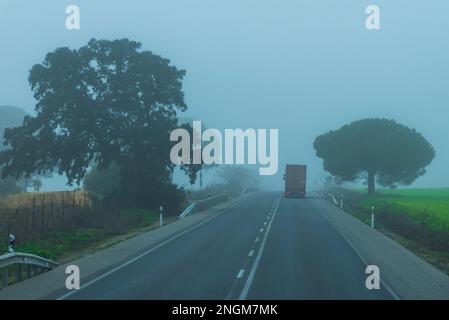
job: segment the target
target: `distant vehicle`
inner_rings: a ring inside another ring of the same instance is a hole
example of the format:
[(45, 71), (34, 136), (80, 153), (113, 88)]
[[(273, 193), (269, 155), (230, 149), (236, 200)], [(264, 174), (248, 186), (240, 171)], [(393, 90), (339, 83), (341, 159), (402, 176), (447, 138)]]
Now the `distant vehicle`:
[(286, 171), (284, 176), (285, 184), (285, 189), (284, 196), (287, 197), (305, 198), (306, 194), (306, 173), (307, 165), (286, 165)]

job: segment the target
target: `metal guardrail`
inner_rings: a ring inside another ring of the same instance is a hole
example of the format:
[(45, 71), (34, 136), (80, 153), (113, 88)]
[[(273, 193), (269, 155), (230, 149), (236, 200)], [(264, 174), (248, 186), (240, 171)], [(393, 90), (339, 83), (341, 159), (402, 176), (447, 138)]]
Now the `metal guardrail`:
[[(13, 266), (18, 266), (14, 274), (16, 282), (22, 281), (25, 278), (27, 279), (46, 271), (56, 268), (59, 265), (55, 262), (35, 255), (22, 253), (10, 253), (0, 256), (0, 270), (2, 270), (1, 275), (2, 279), (1, 283), (3, 288), (9, 285), (10, 271), (9, 269)], [(24, 271), (26, 271), (25, 277), (24, 276)]]
[(328, 194), (330, 198), (331, 196), (331, 198), (336, 206), (338, 206), (338, 201), (335, 196), (331, 193), (329, 192)]
[(217, 204), (225, 201), (228, 199), (228, 195), (224, 193), (224, 195), (217, 196), (202, 200), (194, 202), (185, 209), (177, 218), (181, 219), (185, 217), (190, 214), (201, 211), (207, 208)]
[(332, 193), (330, 192), (324, 191), (318, 193), (322, 196), (321, 197), (330, 202), (341, 209), (343, 209), (343, 203), (344, 205), (343, 199), (343, 195), (340, 195), (339, 199)]

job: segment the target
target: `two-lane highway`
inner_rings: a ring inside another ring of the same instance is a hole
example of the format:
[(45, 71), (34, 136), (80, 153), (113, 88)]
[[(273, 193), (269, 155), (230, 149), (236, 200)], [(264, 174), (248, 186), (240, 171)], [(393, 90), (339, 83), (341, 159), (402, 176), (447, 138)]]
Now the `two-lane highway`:
[(257, 193), (246, 196), (237, 206), (232, 207), (200, 226), (179, 236), (135, 260), (112, 271), (107, 270), (93, 278), (79, 290), (63, 297), (69, 299), (281, 299), (391, 299), (390, 294), (383, 288), (379, 290), (368, 290), (365, 286), (366, 276), (364, 263), (351, 247), (311, 204), (309, 199), (282, 199), (279, 193), (271, 193)]

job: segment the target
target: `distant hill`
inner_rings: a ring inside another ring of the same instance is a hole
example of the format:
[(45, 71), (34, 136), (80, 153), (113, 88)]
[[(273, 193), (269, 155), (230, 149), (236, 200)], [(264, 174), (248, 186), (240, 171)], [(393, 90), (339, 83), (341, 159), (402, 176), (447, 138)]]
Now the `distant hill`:
[(26, 111), (20, 108), (12, 106), (0, 106), (0, 150), (3, 149), (3, 134), (6, 128), (16, 127), (22, 124), (24, 116), (27, 115)]

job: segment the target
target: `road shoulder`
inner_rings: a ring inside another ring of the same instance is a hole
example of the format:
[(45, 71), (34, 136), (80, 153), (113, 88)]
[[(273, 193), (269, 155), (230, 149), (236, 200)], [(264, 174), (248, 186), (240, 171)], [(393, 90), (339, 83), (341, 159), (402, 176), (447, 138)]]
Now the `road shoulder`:
[(376, 265), (380, 268), (381, 276), (383, 280), (393, 291), (400, 299), (449, 299), (449, 277), (402, 246), (386, 236), (370, 227), (338, 208), (324, 200), (318, 199), (311, 199), (311, 202), (348, 242), (367, 264)]

